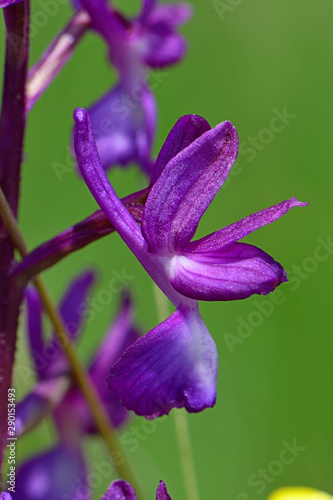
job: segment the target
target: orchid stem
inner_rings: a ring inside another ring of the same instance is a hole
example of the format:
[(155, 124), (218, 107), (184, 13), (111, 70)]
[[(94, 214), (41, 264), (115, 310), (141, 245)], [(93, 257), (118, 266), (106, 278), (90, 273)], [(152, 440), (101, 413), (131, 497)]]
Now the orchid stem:
[[(83, 366), (76, 354), (75, 350), (70, 341), (66, 329), (66, 327), (53, 302), (41, 278), (38, 275), (33, 281), (39, 293), (41, 300), (70, 363), (74, 377), (77, 383), (85, 397), (94, 418), (100, 434), (105, 443), (110, 455), (113, 464), (122, 478), (126, 479), (133, 485), (136, 490), (138, 498), (144, 498), (139, 485), (135, 474), (127, 460), (126, 454), (115, 432), (110, 424), (109, 418), (100, 400), (90, 379), (87, 375)], [(1, 188), (0, 189), (0, 214), (6, 226), (13, 244), (23, 258), (27, 255), (28, 251), (27, 247), (14, 215)], [(114, 457), (116, 457), (116, 464), (114, 458)]]
[[(16, 216), (18, 209), (21, 165), (26, 122), (25, 115), (25, 86), (26, 82), (29, 48), (29, 0), (18, 3), (13, 3), (1, 9), (4, 17), (6, 44), (1, 114), (0, 119), (0, 184), (13, 212)], [(21, 301), (22, 289), (16, 286), (10, 274), (10, 270), (14, 255), (14, 250), (3, 222), (0, 219), (0, 368), (0, 475), (2, 475), (3, 460), (6, 447), (8, 390), (11, 386), (16, 343), (19, 311), (19, 305)]]
[(174, 419), (180, 452), (182, 466), (187, 496), (188, 500), (199, 500), (199, 496), (198, 491), (195, 471), (192, 453), (192, 450), (186, 410), (182, 409), (174, 410)]
[[(199, 498), (194, 465), (192, 454), (192, 450), (187, 415), (185, 409), (175, 409), (173, 412), (179, 450), (186, 492), (188, 500), (199, 500)], [(157, 309), (158, 321), (161, 322), (165, 320), (169, 315), (167, 298), (154, 283), (154, 292)]]

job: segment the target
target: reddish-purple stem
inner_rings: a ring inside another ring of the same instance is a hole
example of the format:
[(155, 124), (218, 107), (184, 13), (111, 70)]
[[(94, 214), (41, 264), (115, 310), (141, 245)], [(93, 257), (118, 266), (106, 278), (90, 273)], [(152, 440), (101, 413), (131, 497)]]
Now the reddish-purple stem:
[[(19, 191), (20, 172), (25, 124), (25, 89), (27, 69), (28, 51), (29, 5), (27, 0), (21, 3), (11, 5), (3, 9), (7, 35), (6, 56), (2, 108), (0, 120), (0, 184), (13, 212), (17, 215)], [(21, 297), (21, 291), (9, 274), (14, 257), (14, 251), (7, 232), (2, 220), (0, 218), (0, 474), (2, 467), (4, 450), (6, 445), (8, 388), (11, 387), (19, 309)]]

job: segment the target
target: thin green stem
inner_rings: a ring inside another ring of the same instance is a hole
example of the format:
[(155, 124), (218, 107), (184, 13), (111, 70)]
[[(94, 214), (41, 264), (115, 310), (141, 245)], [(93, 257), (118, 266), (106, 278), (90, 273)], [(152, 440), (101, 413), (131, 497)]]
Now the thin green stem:
[(199, 500), (199, 496), (198, 491), (195, 471), (192, 453), (192, 450), (186, 410), (182, 409), (174, 410), (174, 419), (180, 452), (182, 467), (186, 490), (188, 500)]
[[(186, 493), (188, 500), (199, 500), (199, 496), (198, 491), (195, 471), (192, 453), (192, 450), (186, 410), (182, 409), (176, 409), (171, 413), (173, 413), (180, 455), (181, 463), (185, 486)], [(157, 309), (158, 321), (164, 321), (169, 314), (167, 298), (155, 284), (154, 286), (154, 292)]]
[[(41, 278), (38, 276), (33, 280), (45, 309), (48, 314), (71, 366), (73, 375), (77, 383), (85, 397), (96, 423), (99, 432), (105, 443), (114, 466), (122, 478), (126, 479), (133, 485), (136, 490), (138, 498), (144, 498), (139, 485), (135, 474), (127, 460), (125, 451), (122, 446), (111, 424), (108, 416), (93, 385), (75, 351), (69, 339), (66, 327), (53, 302)], [(7, 228), (14, 246), (16, 247), (23, 259), (27, 255), (28, 250), (15, 218), (1, 188), (0, 189), (0, 214)]]

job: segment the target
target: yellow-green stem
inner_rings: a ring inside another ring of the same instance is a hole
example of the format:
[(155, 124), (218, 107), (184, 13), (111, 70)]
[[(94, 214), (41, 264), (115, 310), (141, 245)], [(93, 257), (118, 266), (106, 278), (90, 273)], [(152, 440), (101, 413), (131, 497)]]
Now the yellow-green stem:
[[(199, 496), (198, 491), (192, 452), (188, 422), (186, 410), (182, 409), (176, 409), (171, 413), (173, 413), (177, 437), (180, 454), (181, 463), (185, 486), (186, 493), (188, 500), (199, 500)], [(168, 302), (166, 297), (155, 284), (154, 287), (154, 291), (157, 309), (158, 321), (160, 322), (164, 321), (169, 314), (168, 307)]]
[[(144, 498), (134, 472), (128, 463), (125, 452), (111, 424), (108, 416), (90, 379), (87, 375), (83, 366), (76, 354), (67, 334), (66, 327), (53, 302), (41, 278), (37, 276), (33, 281), (38, 291), (46, 312), (48, 314), (66, 355), (71, 365), (73, 375), (77, 383), (85, 397), (94, 418), (100, 434), (105, 443), (114, 466), (122, 478), (128, 480), (136, 490), (138, 498)], [(1, 188), (0, 189), (0, 214), (7, 228), (12, 241), (22, 258), (27, 255), (28, 250), (15, 218)]]
[(186, 410), (182, 409), (174, 410), (174, 419), (180, 452), (181, 461), (187, 496), (188, 500), (199, 500), (199, 497), (195, 472), (192, 454), (192, 450), (188, 425), (188, 419)]

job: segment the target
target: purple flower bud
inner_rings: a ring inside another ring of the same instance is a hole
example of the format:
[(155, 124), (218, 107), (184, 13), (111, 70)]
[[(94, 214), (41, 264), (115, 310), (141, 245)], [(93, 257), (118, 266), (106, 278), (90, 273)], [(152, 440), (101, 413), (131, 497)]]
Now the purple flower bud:
[[(100, 500), (137, 500), (135, 492), (133, 488), (130, 484), (123, 480), (117, 480), (112, 483), (105, 494)], [(171, 500), (164, 482), (160, 481), (156, 494), (156, 500)]]

